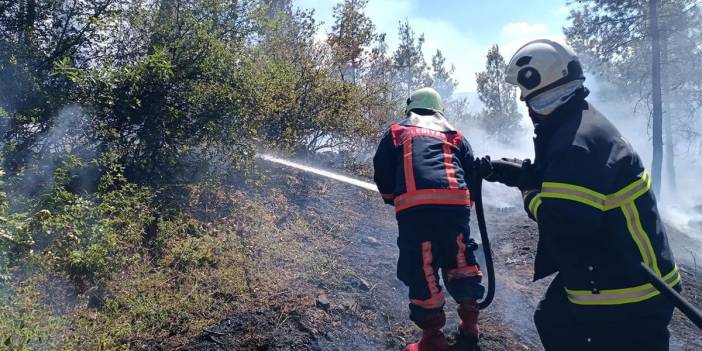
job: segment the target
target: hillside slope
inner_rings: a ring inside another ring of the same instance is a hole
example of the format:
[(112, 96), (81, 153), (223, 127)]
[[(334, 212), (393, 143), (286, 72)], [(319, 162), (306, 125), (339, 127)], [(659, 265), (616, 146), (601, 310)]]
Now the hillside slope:
[[(334, 230), (304, 236), (301, 244), (310, 248), (308, 260), (318, 263), (320, 272), (301, 272), (301, 277), (272, 296), (263, 296), (205, 331), (183, 350), (384, 350), (401, 350), (405, 343), (418, 337), (419, 333), (407, 318), (406, 288), (395, 278), (396, 244), (396, 226), (392, 208), (383, 205), (373, 193), (280, 168), (272, 168), (269, 184), (255, 195), (276, 208), (278, 227), (301, 216), (305, 221), (323, 223)], [(539, 340), (530, 317), (549, 281), (531, 282), (531, 271), (537, 237), (535, 227), (517, 207), (496, 208), (488, 205), (487, 218), (495, 252), (498, 290), (494, 303), (481, 315), (482, 337), (481, 346), (483, 350), (541, 350)], [(673, 334), (673, 350), (697, 350), (702, 348), (700, 333), (681, 316), (677, 316), (672, 328)], [(275, 267), (258, 267), (264, 270), (296, 271), (302, 262), (294, 258)], [(451, 334), (457, 327), (455, 304), (449, 301), (446, 309), (450, 318), (445, 330)], [(695, 304), (702, 305), (699, 283), (686, 284), (687, 294)], [(288, 198), (285, 206), (275, 205), (279, 195)], [(685, 273), (688, 282), (694, 280), (689, 273)]]

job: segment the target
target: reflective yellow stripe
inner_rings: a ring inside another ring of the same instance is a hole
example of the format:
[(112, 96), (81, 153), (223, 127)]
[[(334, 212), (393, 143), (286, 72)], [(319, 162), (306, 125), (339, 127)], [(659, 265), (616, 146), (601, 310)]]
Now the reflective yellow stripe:
[[(544, 182), (542, 188), (541, 197), (563, 199), (575, 201), (585, 204), (603, 211), (607, 211), (620, 207), (626, 220), (628, 230), (632, 238), (636, 244), (644, 263), (660, 276), (661, 273), (657, 263), (657, 258), (652, 246), (648, 235), (643, 228), (638, 211), (634, 202), (638, 198), (649, 191), (651, 187), (651, 181), (648, 173), (644, 171), (638, 180), (610, 195), (605, 195), (587, 188), (566, 183)], [(532, 213), (531, 209), (532, 203), (529, 208)]]
[(613, 194), (609, 195), (607, 200), (606, 209), (612, 209), (620, 207), (625, 203), (633, 201), (650, 190), (651, 186), (651, 181), (648, 173), (644, 171), (640, 179), (634, 182), (628, 186)]
[(628, 202), (621, 207), (623, 213), (626, 219), (628, 229), (639, 250), (645, 264), (649, 267), (659, 276), (661, 276), (660, 270), (658, 267), (656, 255), (651, 244), (648, 234), (645, 231), (642, 226), (638, 210), (636, 206), (633, 202)]
[(541, 194), (543, 198), (554, 198), (570, 200), (580, 202), (593, 207), (603, 210), (606, 200), (606, 196), (602, 194), (583, 187), (564, 183), (544, 182), (542, 185), (542, 189)]
[[(602, 290), (595, 294), (589, 290), (573, 290), (565, 289), (569, 299), (572, 303), (580, 305), (614, 305), (639, 302), (647, 300), (660, 294), (660, 293), (651, 283), (628, 288), (606, 290)], [(671, 287), (676, 286), (681, 280), (677, 265), (676, 267), (662, 279)]]
[(538, 220), (538, 210), (542, 203), (541, 194), (537, 194), (537, 195), (533, 197), (529, 204), (528, 208), (533, 217)]
[(570, 200), (580, 202), (604, 211), (622, 207), (625, 203), (633, 201), (650, 190), (651, 186), (651, 182), (648, 173), (644, 171), (639, 179), (631, 184), (612, 194), (608, 195), (603, 194), (584, 187), (570, 184), (553, 182), (543, 182), (541, 193), (543, 198), (554, 198)]

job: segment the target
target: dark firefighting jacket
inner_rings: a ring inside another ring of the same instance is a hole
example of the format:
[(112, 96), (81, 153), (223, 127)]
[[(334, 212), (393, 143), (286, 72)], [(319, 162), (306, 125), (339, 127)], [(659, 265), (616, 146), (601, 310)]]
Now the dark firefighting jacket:
[(472, 169), (473, 157), (470, 145), (460, 132), (451, 127), (441, 115), (427, 116), (411, 114), (407, 119), (392, 125), (382, 138), (374, 158), (374, 179), (385, 202), (394, 205), (397, 214), (410, 209), (429, 206), (471, 206), (471, 201), (468, 183), (470, 179), (469, 174)]
[(639, 264), (643, 262), (670, 285), (679, 289), (680, 277), (657, 209), (656, 200), (651, 190), (651, 180), (636, 152), (607, 119), (584, 99), (585, 93), (561, 108), (537, 127), (535, 141), (536, 157), (534, 166), (539, 178), (537, 189), (526, 193), (524, 205), (531, 218), (537, 221), (540, 235), (535, 266), (535, 281), (558, 271), (565, 285), (568, 298), (572, 304), (590, 306), (633, 304), (651, 299), (660, 294), (646, 279)]

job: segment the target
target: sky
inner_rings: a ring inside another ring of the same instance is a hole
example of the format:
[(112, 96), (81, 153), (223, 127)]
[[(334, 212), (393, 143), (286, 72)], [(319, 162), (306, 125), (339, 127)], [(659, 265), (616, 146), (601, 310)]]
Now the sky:
[[(406, 19), (418, 34), (424, 33), (426, 40), (424, 51), (428, 64), (437, 49), (441, 50), (449, 63), (456, 66), (455, 78), (459, 81), (458, 92), (475, 92), (475, 74), (484, 68), (486, 51), (494, 44), (498, 44), (504, 57), (507, 61), (519, 47), (530, 40), (541, 38), (549, 38), (563, 42), (562, 28), (567, 25), (568, 8), (565, 0), (513, 1), (500, 0), (370, 0), (365, 13), (373, 20), (379, 33), (387, 33), (386, 39), (392, 51), (396, 46), (398, 22)], [(320, 29), (319, 38), (325, 38), (333, 23), (332, 12), (337, 0), (293, 0), (297, 7), (314, 9), (318, 21), (324, 22)]]

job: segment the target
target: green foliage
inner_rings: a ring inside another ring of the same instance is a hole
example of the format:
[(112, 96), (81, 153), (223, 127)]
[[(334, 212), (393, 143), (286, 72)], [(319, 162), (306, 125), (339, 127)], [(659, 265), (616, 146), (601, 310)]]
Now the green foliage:
[(73, 179), (69, 174), (71, 165), (65, 165), (56, 169), (55, 184), (32, 211), (35, 214), (10, 230), (13, 244), (12, 252), (21, 257), (38, 262), (47, 269), (65, 274), (82, 290), (99, 283), (115, 270), (132, 262), (140, 251), (140, 245), (144, 236), (144, 227), (154, 219), (150, 207), (152, 196), (147, 190), (131, 184), (124, 184), (120, 188), (94, 195), (78, 195), (67, 190), (67, 186)]
[(697, 132), (698, 126), (697, 122), (702, 104), (690, 102), (699, 101), (702, 73), (700, 62), (702, 35), (702, 8), (697, 0), (630, 1), (590, 0), (579, 2), (579, 6), (571, 10), (570, 17), (572, 24), (564, 30), (570, 44), (581, 54), (581, 58), (601, 80), (603, 86), (602, 99), (616, 99), (616, 103), (627, 101), (647, 105), (650, 112), (653, 153), (651, 170), (654, 178), (653, 188), (658, 192), (663, 173), (663, 155), (667, 158), (666, 180), (672, 192), (676, 192), (675, 155), (679, 151), (686, 152), (697, 147), (702, 136)]
[(425, 86), (430, 85), (431, 79), (428, 72), (429, 67), (426, 63), (423, 53), (423, 47), (425, 40), (423, 33), (417, 37), (415, 32), (410, 26), (408, 21), (404, 22), (400, 22), (398, 31), (400, 42), (393, 56), (393, 62), (399, 78), (400, 83), (404, 89), (405, 96), (408, 98), (412, 91)]
[(41, 350), (62, 349), (60, 345), (62, 340), (61, 331), (64, 326), (61, 319), (53, 314), (51, 310), (41, 302), (42, 294), (30, 284), (35, 281), (31, 280), (14, 291), (15, 296), (0, 306), (0, 350), (7, 351), (20, 351)]
[(521, 114), (517, 111), (516, 88), (505, 82), (504, 76), (506, 65), (505, 61), (501, 54), (497, 45), (494, 45), (487, 53), (486, 71), (476, 73), (476, 80), (478, 93), (480, 100), (484, 103), (484, 107), (481, 117), (484, 128), (490, 134), (505, 142), (509, 142), (514, 134), (519, 131), (519, 124), (521, 120)]
[(57, 6), (53, 1), (33, 0), (5, 4), (0, 7), (0, 94), (0, 102), (7, 128), (4, 136), (5, 170), (11, 173), (19, 172), (35, 152), (45, 150), (43, 143), (47, 140), (38, 136), (48, 136), (58, 114), (72, 99), (73, 84), (70, 79), (78, 77), (73, 67), (86, 67), (94, 57), (101, 56), (98, 49), (105, 46), (93, 45), (99, 40), (105, 27), (117, 10), (120, 0), (89, 1), (85, 0), (76, 1), (72, 6)]
[[(614, 85), (620, 92), (637, 97), (650, 95), (651, 53), (649, 10), (649, 1), (636, 1), (624, 2), (604, 0), (581, 1), (579, 7), (572, 9), (570, 16), (572, 25), (564, 29), (569, 41), (587, 64), (593, 68), (603, 80)], [(659, 2), (659, 24), (663, 43), (667, 43), (664, 54), (680, 58), (671, 62), (670, 73), (677, 72), (676, 63), (690, 60), (696, 51), (701, 32), (695, 29), (700, 27), (700, 9), (694, 0), (669, 0)], [(688, 68), (682, 75), (676, 75), (672, 78), (681, 82), (695, 79)]]
[(359, 70), (363, 65), (363, 56), (376, 36), (375, 31), (375, 26), (367, 15), (363, 12), (369, 0), (346, 0), (338, 3), (334, 8), (334, 18), (335, 22), (329, 35), (327, 40), (334, 53), (336, 63), (339, 67), (342, 79), (349, 80), (355, 83), (359, 76)]
[(66, 77), (69, 81), (73, 83), (77, 82), (80, 77), (80, 70), (73, 66), (70, 61), (69, 57), (64, 57), (64, 58), (55, 62), (53, 72), (50, 73), (50, 76), (54, 77), (55, 76), (61, 76)]

